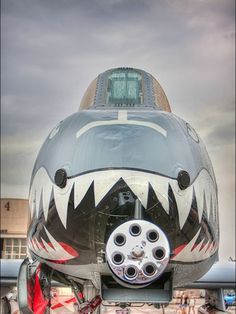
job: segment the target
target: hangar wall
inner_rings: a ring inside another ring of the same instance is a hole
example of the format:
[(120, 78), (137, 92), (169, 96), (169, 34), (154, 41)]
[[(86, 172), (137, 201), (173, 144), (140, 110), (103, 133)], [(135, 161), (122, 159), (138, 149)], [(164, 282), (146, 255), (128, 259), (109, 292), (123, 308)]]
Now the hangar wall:
[(13, 258), (16, 259), (24, 258), (26, 255), (26, 249), (27, 251), (26, 243), (27, 231), (30, 221), (28, 202), (28, 200), (26, 199), (1, 198), (1, 209), (0, 240), (0, 258), (11, 259)]

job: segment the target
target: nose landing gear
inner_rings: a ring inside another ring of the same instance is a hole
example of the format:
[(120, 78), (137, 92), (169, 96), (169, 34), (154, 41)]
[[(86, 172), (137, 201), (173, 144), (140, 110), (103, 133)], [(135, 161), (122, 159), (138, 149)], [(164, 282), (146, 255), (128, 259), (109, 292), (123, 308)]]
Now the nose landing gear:
[(99, 313), (99, 307), (102, 301), (99, 295), (97, 295), (91, 300), (87, 302), (85, 302), (76, 306), (77, 313), (80, 314), (86, 314)]
[(71, 281), (71, 286), (74, 294), (77, 301), (77, 303), (75, 303), (75, 310), (80, 314), (90, 314), (94, 313), (99, 314), (99, 308), (102, 301), (101, 297), (99, 295), (95, 295), (90, 301), (85, 301), (85, 295), (89, 295), (94, 294), (95, 290), (95, 289), (92, 284), (91, 284), (87, 282), (86, 281), (84, 285), (81, 285), (72, 280)]
[[(100, 314), (100, 304), (103, 301), (91, 281), (81, 281), (81, 283), (76, 282), (64, 276), (60, 273), (47, 266), (36, 261), (36, 262), (29, 261), (29, 259), (25, 259), (21, 266), (18, 278), (18, 300), (19, 308), (22, 314), (45, 314), (50, 313), (50, 309), (53, 309), (52, 302), (52, 298), (51, 281), (54, 280), (64, 286), (71, 286), (73, 292), (75, 297), (74, 300), (76, 309), (75, 309), (78, 314)], [(60, 306), (64, 306), (61, 303)]]

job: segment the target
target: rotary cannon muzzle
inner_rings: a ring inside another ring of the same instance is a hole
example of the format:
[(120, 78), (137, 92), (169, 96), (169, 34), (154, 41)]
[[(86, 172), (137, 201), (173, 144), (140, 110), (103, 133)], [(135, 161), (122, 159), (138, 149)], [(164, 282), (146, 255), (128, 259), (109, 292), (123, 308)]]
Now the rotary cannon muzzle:
[(147, 221), (139, 219), (126, 222), (116, 228), (109, 237), (106, 247), (106, 258), (109, 266), (117, 281), (126, 283), (139, 287), (149, 284), (160, 276), (164, 271), (169, 262), (170, 254), (170, 248), (168, 240), (163, 231), (157, 226)]

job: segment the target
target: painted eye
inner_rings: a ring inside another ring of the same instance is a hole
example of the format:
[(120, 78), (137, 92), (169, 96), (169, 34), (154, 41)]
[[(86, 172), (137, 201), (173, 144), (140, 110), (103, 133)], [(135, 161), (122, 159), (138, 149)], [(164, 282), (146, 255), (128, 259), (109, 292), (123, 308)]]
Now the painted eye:
[(189, 188), (190, 182), (190, 177), (187, 171), (181, 170), (178, 174), (177, 181), (179, 186), (181, 190), (185, 190), (188, 186)]
[(65, 170), (66, 169), (58, 169), (55, 174), (54, 181), (55, 179), (55, 183), (58, 187), (63, 188), (66, 186), (67, 178), (67, 174)]

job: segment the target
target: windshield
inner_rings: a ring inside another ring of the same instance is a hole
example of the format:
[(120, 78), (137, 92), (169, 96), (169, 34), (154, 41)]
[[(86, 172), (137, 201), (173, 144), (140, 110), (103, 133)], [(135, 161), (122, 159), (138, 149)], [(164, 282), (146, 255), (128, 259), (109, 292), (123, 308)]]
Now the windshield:
[(142, 83), (142, 76), (136, 71), (132, 69), (123, 69), (121, 70), (114, 70), (108, 77), (108, 82), (107, 93), (106, 104), (132, 104), (139, 105), (143, 103), (142, 86), (141, 81)]

